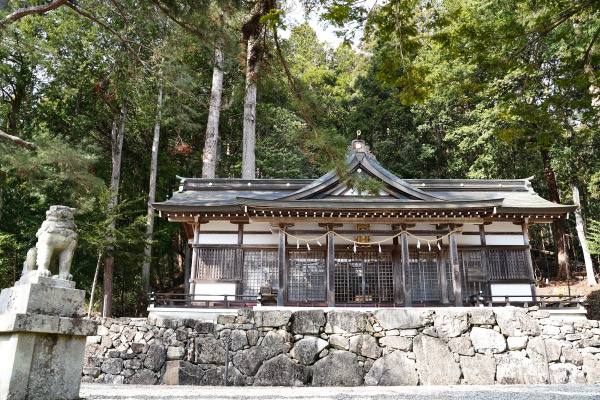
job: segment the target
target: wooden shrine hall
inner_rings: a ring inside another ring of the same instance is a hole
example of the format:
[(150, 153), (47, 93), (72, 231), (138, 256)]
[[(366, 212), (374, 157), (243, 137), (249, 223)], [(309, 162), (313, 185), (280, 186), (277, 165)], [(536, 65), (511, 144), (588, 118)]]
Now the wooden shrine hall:
[(436, 179), (401, 179), (381, 166), (363, 140), (354, 140), (349, 148), (347, 174), (380, 181), (376, 195), (359, 193), (332, 171), (318, 179), (215, 179), (181, 178), (179, 191), (166, 201), (153, 204), (161, 216), (183, 225), (193, 252), (189, 284), (188, 302), (202, 301), (211, 306), (227, 298), (243, 306), (258, 298), (264, 304), (287, 306), (349, 307), (354, 306), (397, 307), (453, 305), (460, 306), (469, 303), (474, 295), (509, 296), (527, 300), (536, 295), (527, 226), (566, 218), (577, 207), (549, 202), (534, 193), (529, 179), (500, 180)]

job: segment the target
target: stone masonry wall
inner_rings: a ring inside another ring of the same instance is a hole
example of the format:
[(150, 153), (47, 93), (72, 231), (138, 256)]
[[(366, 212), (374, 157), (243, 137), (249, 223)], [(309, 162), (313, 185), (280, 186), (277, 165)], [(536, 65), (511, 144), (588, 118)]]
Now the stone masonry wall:
[(585, 320), (572, 322), (551, 319), (546, 311), (503, 308), (442, 309), (383, 309), (373, 312), (305, 310), (295, 312), (278, 310), (266, 311), (240, 310), (237, 316), (220, 316), (216, 323), (187, 319), (99, 319), (98, 335), (88, 338), (83, 375), (83, 382), (157, 384), (224, 385), (226, 344), (229, 340), (229, 385), (311, 386), (505, 384), (545, 384), (549, 370), (551, 383), (600, 383), (600, 330), (598, 321)]

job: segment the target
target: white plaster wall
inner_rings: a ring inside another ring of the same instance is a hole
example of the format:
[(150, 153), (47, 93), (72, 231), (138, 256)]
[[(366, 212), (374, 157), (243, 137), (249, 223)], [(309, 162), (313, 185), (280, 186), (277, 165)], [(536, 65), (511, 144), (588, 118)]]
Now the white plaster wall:
[[(235, 283), (208, 283), (196, 282), (195, 287), (195, 294), (200, 296), (195, 296), (195, 300), (220, 301), (224, 300), (224, 296), (201, 296), (204, 295), (235, 295), (236, 289)], [(235, 299), (231, 296), (230, 300), (232, 301)]]
[(210, 231), (236, 231), (237, 233), (238, 228), (238, 224), (233, 224), (228, 221), (212, 221), (208, 223), (200, 225), (200, 232), (202, 233), (203, 230)]
[[(481, 244), (479, 235), (465, 235), (457, 234), (456, 237), (457, 241), (457, 245), (473, 245), (478, 246)], [(448, 240), (450, 239), (446, 239), (444, 240)]]
[[(505, 301), (505, 296), (509, 295), (518, 296), (530, 296), (528, 297), (509, 297), (509, 300), (518, 302), (527, 301), (532, 301), (531, 294), (531, 288), (529, 284), (523, 283), (524, 284), (519, 283), (517, 284), (492, 284), (490, 285), (493, 301)], [(493, 297), (494, 296), (501, 296), (499, 297)]]
[(522, 228), (520, 225), (516, 225), (511, 222), (498, 222), (494, 221), (491, 225), (485, 225), (484, 229), (486, 234), (496, 232), (521, 232)]
[(201, 230), (199, 237), (199, 244), (237, 244), (237, 234), (203, 234)]
[(487, 245), (492, 245), (490, 246), (499, 245), (523, 245), (524, 243), (522, 235), (496, 235), (490, 234), (489, 236), (486, 232), (486, 241)]
[[(270, 223), (260, 222), (256, 222), (244, 226), (244, 231), (252, 231), (265, 232), (265, 234), (243, 234), (243, 244), (255, 244), (274, 245), (278, 245), (279, 239), (279, 233), (277, 228), (271, 227)], [(270, 232), (274, 231), (274, 233)]]

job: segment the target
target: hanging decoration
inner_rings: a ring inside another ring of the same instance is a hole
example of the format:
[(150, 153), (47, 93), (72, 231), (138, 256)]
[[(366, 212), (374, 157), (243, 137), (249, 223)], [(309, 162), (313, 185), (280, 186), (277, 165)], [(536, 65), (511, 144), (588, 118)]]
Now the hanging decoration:
[[(443, 238), (450, 236), (451, 234), (463, 231), (461, 227), (460, 229), (456, 229), (436, 239), (428, 239), (417, 236), (407, 231), (402, 231), (388, 238), (370, 243), (371, 244), (377, 244), (380, 254), (382, 251), (381, 244), (391, 240), (405, 233), (410, 236), (417, 239), (417, 247), (419, 250), (421, 246), (420, 241), (422, 240), (427, 242), (429, 251), (431, 251), (431, 243), (436, 242), (439, 250), (442, 250), (441, 243)], [(297, 241), (297, 250), (300, 246), (299, 240), (306, 242), (308, 250), (310, 251), (309, 242), (314, 241), (320, 246), (322, 246), (320, 239), (322, 239), (331, 233), (343, 240), (344, 240), (353, 244), (353, 249), (356, 254), (357, 250), (357, 244), (360, 246), (363, 242), (358, 241), (347, 238), (334, 231), (329, 231), (318, 237), (306, 239), (295, 236), (287, 232), (283, 229), (279, 228), (283, 233)]]

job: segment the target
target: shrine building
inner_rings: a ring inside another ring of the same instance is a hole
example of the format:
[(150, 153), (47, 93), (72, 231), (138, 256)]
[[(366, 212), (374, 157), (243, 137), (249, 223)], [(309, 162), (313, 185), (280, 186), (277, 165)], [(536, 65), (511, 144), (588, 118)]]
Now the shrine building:
[(536, 195), (529, 179), (490, 180), (486, 179), (401, 179), (385, 169), (361, 140), (353, 140), (347, 160), (347, 173), (380, 181), (378, 195), (359, 193), (332, 171), (317, 179), (215, 179), (181, 178), (180, 189), (167, 201), (153, 204), (163, 218), (182, 224), (193, 252), (190, 271), (189, 290), (181, 304), (211, 307), (287, 306), (306, 307), (377, 307), (460, 306), (472, 304), (475, 298), (523, 303), (535, 300), (535, 280), (527, 226), (566, 218), (577, 207), (552, 203)]

